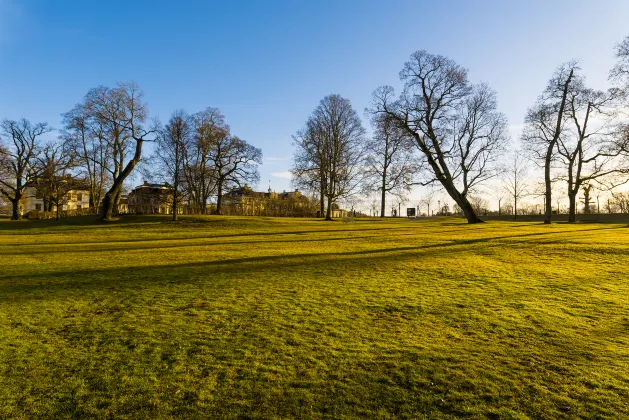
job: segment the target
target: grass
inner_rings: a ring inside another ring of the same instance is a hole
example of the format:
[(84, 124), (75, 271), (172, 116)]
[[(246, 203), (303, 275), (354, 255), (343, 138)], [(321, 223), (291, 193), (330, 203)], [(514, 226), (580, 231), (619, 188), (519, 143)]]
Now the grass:
[(543, 224), (496, 221), (468, 227), (460, 219), (363, 221), (349, 223), (296, 219), (188, 217), (175, 224), (164, 218), (145, 216), (104, 223), (88, 218), (26, 222), (0, 221), (0, 418), (321, 418), (589, 418), (629, 418), (629, 229), (626, 224)]

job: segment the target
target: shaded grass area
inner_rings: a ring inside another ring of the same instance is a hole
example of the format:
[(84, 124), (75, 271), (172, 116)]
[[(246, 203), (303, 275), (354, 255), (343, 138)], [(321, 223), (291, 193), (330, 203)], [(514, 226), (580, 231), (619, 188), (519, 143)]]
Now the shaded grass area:
[(0, 418), (102, 417), (163, 418), (173, 417), (330, 418), (618, 418), (629, 417), (629, 246), (627, 225), (602, 224), (550, 225), (498, 221), (469, 227), (457, 219), (415, 221), (395, 220), (328, 223), (301, 219), (191, 217), (174, 224), (164, 218), (145, 216), (104, 224), (90, 218), (29, 222), (0, 221)]

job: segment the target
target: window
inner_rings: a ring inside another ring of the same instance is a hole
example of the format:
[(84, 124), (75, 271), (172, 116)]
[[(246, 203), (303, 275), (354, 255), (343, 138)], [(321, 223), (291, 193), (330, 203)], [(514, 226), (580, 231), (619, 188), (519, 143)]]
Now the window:
[(82, 202), (83, 200), (83, 194), (81, 193), (77, 193), (77, 201), (78, 201)]
[(41, 211), (42, 209), (42, 204), (35, 204), (35, 208), (37, 211)]
[(77, 205), (76, 208), (77, 210), (81, 210), (82, 208), (82, 206), (81, 205)]

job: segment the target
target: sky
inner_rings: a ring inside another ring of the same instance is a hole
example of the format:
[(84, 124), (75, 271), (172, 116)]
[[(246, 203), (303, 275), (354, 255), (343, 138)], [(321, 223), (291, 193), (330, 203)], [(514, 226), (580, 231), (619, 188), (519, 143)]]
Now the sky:
[(348, 98), (367, 126), (364, 110), (369, 104), (373, 90), (382, 84), (400, 88), (399, 72), (410, 55), (418, 49), (447, 56), (469, 69), (471, 83), (485, 82), (498, 92), (499, 109), (508, 116), (512, 138), (517, 141), (527, 107), (532, 105), (556, 67), (566, 61), (578, 58), (592, 88), (606, 88), (615, 45), (629, 34), (629, 0), (601, 0), (596, 2), (579, 0), (375, 1), (328, 0), (258, 1), (86, 1), (0, 0), (0, 119), (24, 117), (34, 122), (45, 121), (61, 129), (61, 114), (71, 109), (93, 86), (113, 86), (118, 81), (136, 81), (144, 92), (150, 115), (165, 122), (176, 108), (193, 113), (210, 106), (221, 109), (233, 133), (262, 149), (264, 157), (259, 188), (279, 191), (291, 189), (289, 172), (293, 151), (292, 138), (324, 96), (336, 93)]

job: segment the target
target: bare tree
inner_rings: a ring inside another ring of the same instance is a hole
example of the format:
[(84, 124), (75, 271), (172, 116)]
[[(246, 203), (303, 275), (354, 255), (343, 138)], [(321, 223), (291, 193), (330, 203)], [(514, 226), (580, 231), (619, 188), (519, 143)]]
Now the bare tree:
[(477, 186), (497, 175), (497, 159), (503, 150), (506, 139), (507, 124), (505, 116), (498, 112), (495, 92), (485, 85), (471, 86), (468, 81), (467, 70), (446, 57), (430, 54), (425, 51), (419, 51), (413, 54), (400, 73), (400, 79), (406, 83), (402, 94), (395, 100), (392, 87), (382, 87), (375, 92), (372, 112), (384, 114), (395, 120), (400, 127), (413, 137), (418, 148), (422, 152), (431, 171), (425, 185), (438, 182), (462, 210), (469, 223), (482, 222), (475, 213), (467, 197)]
[(37, 177), (36, 164), (36, 159), (40, 151), (40, 137), (52, 130), (47, 123), (38, 123), (34, 124), (24, 118), (18, 121), (10, 120), (4, 120), (1, 125), (2, 134), (6, 143), (4, 147), (0, 147), (0, 193), (5, 196), (12, 206), (12, 220), (20, 220), (21, 216), (19, 208), (20, 202), (24, 194), (24, 188)]
[(223, 193), (234, 186), (241, 186), (246, 183), (257, 183), (259, 179), (258, 165), (262, 164), (262, 153), (260, 149), (235, 136), (228, 132), (223, 136), (218, 137), (210, 150), (209, 161), (213, 165), (217, 189), (217, 200), (216, 213), (221, 215), (221, 208)]
[(505, 167), (502, 178), (502, 189), (506, 195), (510, 198), (513, 204), (513, 211), (514, 219), (517, 219), (518, 211), (518, 202), (530, 193), (529, 177), (527, 161), (523, 158), (520, 152), (514, 151), (511, 156), (509, 162)]
[(574, 73), (578, 68), (576, 62), (569, 62), (559, 67), (548, 83), (547, 87), (534, 106), (528, 110), (525, 120), (526, 126), (522, 136), (522, 142), (535, 160), (544, 168), (545, 195), (545, 214), (544, 223), (550, 223), (552, 210), (552, 182), (551, 171), (556, 152), (556, 147), (563, 132), (566, 118), (565, 113), (566, 102), (574, 81)]
[(73, 175), (71, 172), (75, 165), (75, 160), (72, 152), (64, 148), (62, 144), (51, 143), (46, 145), (37, 158), (37, 172), (38, 176), (32, 183), (36, 190), (40, 193), (44, 200), (44, 206), (47, 212), (55, 208), (56, 220), (59, 220), (61, 208), (66, 200), (69, 192), (79, 188), (85, 188), (84, 183)]
[(315, 119), (310, 116), (304, 128), (299, 130), (293, 138), (293, 143), (295, 147), (293, 159), (293, 165), (291, 169), (292, 177), (292, 184), (296, 187), (310, 192), (318, 196), (319, 202), (319, 210), (318, 214), (322, 217), (325, 212), (325, 193), (327, 180), (325, 175), (326, 161), (327, 154), (325, 152), (325, 137), (321, 131)]
[(331, 213), (333, 205), (338, 200), (349, 196), (359, 191), (364, 175), (364, 137), (365, 131), (358, 116), (347, 99), (336, 94), (324, 97), (309, 119), (304, 130), (296, 139), (297, 148), (292, 172), (297, 184), (302, 183), (316, 189), (316, 181), (319, 181), (319, 187), (326, 199), (326, 220), (332, 220)]
[(143, 94), (135, 83), (119, 83), (115, 89), (102, 86), (91, 90), (87, 95), (85, 102), (89, 114), (103, 125), (111, 156), (112, 167), (108, 168), (112, 178), (112, 183), (109, 189), (105, 194), (103, 200), (102, 216), (104, 220), (111, 219), (119, 204), (124, 182), (140, 161), (141, 157), (143, 144), (154, 131), (145, 129), (143, 125), (147, 118), (147, 106), (142, 101)]
[(569, 222), (576, 222), (576, 198), (579, 191), (586, 185), (596, 181), (601, 186), (605, 181), (615, 186), (628, 180), (614, 180), (612, 177), (629, 172), (629, 167), (624, 156), (629, 149), (629, 137), (617, 134), (615, 120), (616, 112), (613, 108), (614, 93), (598, 91), (586, 88), (584, 78), (575, 74), (573, 78), (572, 87), (568, 92), (565, 114), (568, 120), (564, 134), (559, 137), (557, 144), (558, 154), (565, 169), (565, 175), (560, 176), (568, 183), (569, 212)]
[(185, 183), (185, 172), (186, 154), (193, 139), (194, 121), (185, 111), (179, 110), (173, 113), (168, 123), (158, 131), (153, 159), (157, 164), (156, 166), (158, 174), (162, 181), (170, 184), (173, 190), (172, 197), (172, 221), (178, 220), (179, 207), (182, 200), (182, 183)]
[(108, 139), (107, 125), (105, 120), (97, 118), (95, 114), (91, 113), (87, 102), (89, 94), (83, 102), (78, 104), (70, 111), (63, 115), (64, 128), (61, 134), (65, 149), (72, 153), (75, 157), (78, 170), (87, 181), (86, 186), (89, 190), (89, 206), (96, 209), (101, 203), (107, 184), (111, 179), (111, 174), (107, 174), (111, 164), (111, 151)]
[(610, 72), (610, 79), (617, 87), (621, 91), (616, 93), (624, 95), (626, 99), (629, 99), (629, 36), (616, 46), (616, 54), (617, 63)]
[(184, 168), (184, 174), (186, 190), (190, 206), (192, 206), (194, 211), (204, 214), (207, 214), (207, 204), (211, 197), (216, 191), (216, 182), (215, 169), (210, 158), (212, 149), (219, 139), (229, 135), (230, 130), (219, 110), (209, 107), (204, 110), (195, 114), (193, 118), (194, 129), (193, 138), (186, 150)]
[(489, 206), (489, 202), (483, 197), (479, 195), (471, 195), (470, 197), (469, 195), (469, 200), (476, 214), (486, 214), (488, 211)]
[(427, 193), (420, 199), (419, 204), (427, 207), (427, 217), (431, 216), (431, 212), (430, 210), (431, 206), (434, 201), (435, 197), (435, 191), (431, 190), (431, 191)]
[(381, 217), (384, 217), (386, 205), (386, 195), (391, 192), (395, 197), (402, 198), (410, 191), (421, 167), (420, 162), (415, 153), (414, 140), (392, 119), (382, 114), (375, 114), (372, 119), (372, 125), (374, 129), (374, 136), (366, 142), (366, 154), (365, 162), (367, 179), (371, 182), (366, 184), (367, 189), (379, 191), (381, 195)]

